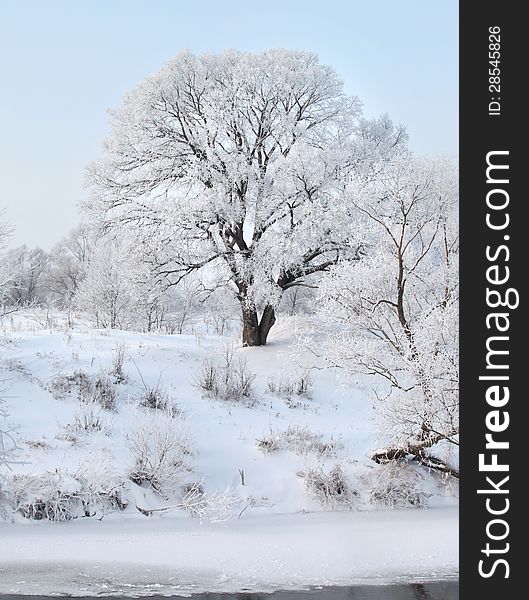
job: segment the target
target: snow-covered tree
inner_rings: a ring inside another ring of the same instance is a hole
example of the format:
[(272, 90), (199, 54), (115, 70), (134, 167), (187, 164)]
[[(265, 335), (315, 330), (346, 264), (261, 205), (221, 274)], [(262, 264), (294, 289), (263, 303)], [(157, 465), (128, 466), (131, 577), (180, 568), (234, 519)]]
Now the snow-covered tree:
[(6, 259), (7, 245), (12, 232), (12, 231), (5, 217), (5, 211), (0, 210), (0, 299), (3, 307), (5, 304), (6, 294), (12, 279), (12, 275), (10, 265)]
[(91, 317), (97, 327), (110, 328), (135, 328), (144, 331), (161, 330), (172, 309), (178, 310), (175, 304), (181, 294), (171, 294), (163, 282), (152, 273), (152, 261), (146, 262), (145, 256), (132, 240), (121, 237), (99, 236), (93, 243), (82, 264), (75, 290), (72, 285), (73, 299), (73, 306)]
[(11, 273), (10, 282), (6, 287), (5, 298), (6, 303), (12, 306), (28, 306), (42, 303), (44, 300), (44, 295), (41, 291), (42, 276), (47, 266), (49, 258), (48, 254), (40, 248), (30, 248), (24, 244), (7, 252), (5, 256), (5, 260)]
[(422, 161), (408, 155), (394, 160), (371, 182), (351, 178), (348, 193), (369, 243), (365, 258), (357, 263), (346, 263), (336, 266), (320, 289), (322, 312), (328, 318), (347, 325), (342, 333), (332, 336), (327, 347), (327, 356), (333, 363), (353, 372), (379, 377), (384, 382), (377, 395), (377, 405), (382, 413), (390, 445), (374, 453), (373, 458), (380, 461), (402, 458), (411, 455), (430, 466), (450, 470), (447, 465), (439, 465), (427, 451), (438, 442), (458, 444), (458, 268), (457, 173), (450, 164)]
[(52, 299), (62, 309), (69, 310), (80, 284), (85, 277), (94, 236), (86, 225), (81, 224), (65, 236), (51, 251), (48, 265), (43, 277), (42, 284), (46, 291), (48, 298)]
[(140, 276), (130, 258), (129, 250), (124, 244), (113, 240), (99, 239), (89, 257), (87, 270), (84, 278), (78, 287), (74, 299), (74, 307), (91, 316), (96, 326), (106, 328), (120, 328), (125, 329), (134, 323), (135, 317), (135, 311), (138, 304), (137, 289), (137, 283)]
[(103, 159), (91, 166), (89, 174), (94, 193), (85, 207), (104, 229), (128, 230), (135, 240), (161, 257), (155, 272), (171, 286), (188, 274), (206, 269), (217, 276), (217, 285), (230, 286), (240, 303), (243, 325), (243, 345), (265, 345), (283, 291), (304, 284), (309, 276), (325, 271), (343, 258), (359, 258), (361, 240), (351, 240), (350, 218), (341, 199), (347, 172), (372, 174), (381, 157), (392, 155), (405, 141), (405, 134), (385, 117), (371, 122), (362, 118), (359, 100), (344, 93), (342, 83), (332, 69), (320, 64), (315, 54), (283, 50), (270, 50), (255, 54), (236, 51), (198, 56), (182, 51), (159, 72), (145, 80), (125, 98), (122, 108), (113, 113), (113, 128)]
[(2, 315), (18, 310), (19, 306), (14, 304), (12, 300), (11, 293), (14, 285), (23, 269), (23, 265), (14, 259), (13, 251), (8, 248), (9, 242), (13, 233), (13, 229), (10, 225), (4, 209), (0, 209), (0, 303)]

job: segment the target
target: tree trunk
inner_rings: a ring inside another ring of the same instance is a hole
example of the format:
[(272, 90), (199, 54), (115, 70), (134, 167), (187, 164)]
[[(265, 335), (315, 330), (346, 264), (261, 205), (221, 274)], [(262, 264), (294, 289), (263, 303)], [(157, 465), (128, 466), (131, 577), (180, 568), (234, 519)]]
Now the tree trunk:
[(371, 454), (371, 459), (378, 463), (387, 463), (391, 461), (400, 461), (410, 457), (415, 461), (431, 469), (437, 470), (451, 475), (456, 478), (459, 478), (459, 470), (452, 467), (446, 463), (427, 453), (426, 450), (446, 437), (439, 434), (420, 441), (413, 442), (400, 446), (391, 446), (378, 450)]
[(259, 325), (257, 311), (252, 308), (248, 308), (243, 306), (242, 310), (243, 330), (243, 346), (261, 346), (261, 341), (259, 331)]
[(243, 333), (243, 346), (261, 346), (266, 344), (269, 332), (276, 320), (275, 316), (275, 312), (272, 306), (268, 305), (264, 309), (260, 322), (255, 308), (242, 307)]
[(267, 305), (264, 310), (261, 319), (259, 326), (259, 330), (261, 345), (265, 345), (267, 341), (268, 335), (272, 327), (276, 321), (274, 308), (270, 305)]

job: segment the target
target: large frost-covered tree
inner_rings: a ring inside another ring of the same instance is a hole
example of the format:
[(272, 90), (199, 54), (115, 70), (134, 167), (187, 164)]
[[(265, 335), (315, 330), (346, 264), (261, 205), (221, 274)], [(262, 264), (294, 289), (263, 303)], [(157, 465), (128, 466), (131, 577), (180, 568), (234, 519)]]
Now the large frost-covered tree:
[(368, 183), (353, 178), (349, 186), (349, 197), (358, 214), (358, 221), (370, 242), (363, 260), (355, 264), (342, 264), (335, 267), (320, 289), (320, 307), (326, 317), (347, 325), (342, 332), (331, 337), (325, 353), (333, 363), (354, 373), (379, 377), (386, 384), (378, 387), (377, 405), (382, 414), (389, 445), (374, 453), (373, 459), (383, 461), (411, 456), (429, 466), (457, 474), (451, 467), (434, 459), (427, 451), (437, 443), (458, 445), (458, 268), (457, 173), (449, 163), (430, 162), (403, 155), (384, 167), (377, 177)]
[(106, 143), (104, 158), (88, 169), (94, 192), (86, 206), (102, 227), (129, 230), (138, 244), (162, 259), (157, 261), (156, 272), (169, 285), (177, 284), (186, 274), (207, 269), (209, 278), (215, 273), (217, 284), (231, 287), (241, 305), (244, 345), (265, 345), (283, 291), (304, 284), (309, 276), (326, 270), (343, 258), (359, 258), (362, 240), (351, 239), (350, 217), (342, 200), (345, 175), (352, 170), (368, 174), (382, 157), (390, 155), (403, 144), (406, 135), (385, 117), (370, 122), (362, 118), (358, 99), (345, 95), (342, 83), (331, 68), (321, 65), (314, 54), (282, 50), (271, 50), (256, 54), (235, 51), (197, 56), (184, 51), (127, 96), (121, 109), (113, 113), (113, 131)]

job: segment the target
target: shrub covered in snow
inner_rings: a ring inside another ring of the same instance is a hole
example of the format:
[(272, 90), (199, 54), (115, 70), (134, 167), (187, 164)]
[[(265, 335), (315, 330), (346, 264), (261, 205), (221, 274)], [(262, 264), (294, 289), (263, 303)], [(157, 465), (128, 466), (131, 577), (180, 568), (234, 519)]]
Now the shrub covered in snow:
[(14, 511), (29, 519), (36, 520), (65, 521), (81, 517), (87, 517), (125, 507), (121, 495), (121, 485), (111, 474), (106, 461), (99, 456), (90, 458), (73, 472), (58, 469), (38, 474), (12, 474), (6, 484), (6, 493), (9, 503)]
[(75, 480), (81, 484), (83, 508), (86, 516), (92, 516), (99, 512), (106, 512), (117, 509), (121, 510), (126, 507), (127, 502), (123, 495), (124, 482), (114, 474), (110, 456), (104, 452), (93, 452), (85, 460), (78, 465), (74, 473)]
[(9, 490), (12, 496), (14, 510), (26, 518), (37, 520), (66, 521), (83, 515), (80, 498), (81, 492), (81, 484), (67, 474), (58, 470), (36, 475), (16, 474), (11, 477), (9, 483)]
[(111, 411), (116, 411), (116, 401), (117, 395), (115, 383), (107, 372), (101, 371), (96, 377), (94, 381), (93, 388), (92, 401), (100, 405), (104, 410)]
[(174, 417), (181, 416), (182, 412), (178, 407), (171, 399), (169, 393), (161, 386), (160, 382), (153, 386), (143, 382), (143, 388), (137, 400), (139, 405), (144, 408), (161, 411)]
[(166, 410), (168, 406), (168, 395), (158, 384), (155, 386), (146, 386), (139, 399), (139, 403), (142, 407), (159, 410)]
[(162, 385), (161, 380), (161, 373), (157, 382), (153, 385), (145, 381), (145, 380), (140, 370), (138, 368), (138, 373), (140, 377), (142, 385), (142, 390), (137, 400), (139, 406), (149, 409), (162, 411), (169, 415), (176, 416), (180, 414), (179, 410), (171, 400), (167, 391)]
[(98, 433), (106, 435), (109, 433), (109, 427), (103, 410), (100, 405), (94, 402), (88, 402), (80, 405), (74, 416), (74, 420), (62, 428), (57, 435), (57, 439), (65, 439), (74, 442), (77, 438), (77, 434), (90, 433)]
[(113, 377), (116, 383), (120, 384), (123, 383), (127, 383), (128, 377), (124, 370), (124, 363), (126, 351), (124, 344), (118, 344), (113, 351), (113, 355), (111, 368), (108, 374)]
[(170, 412), (155, 411), (142, 419), (127, 436), (127, 444), (132, 454), (132, 465), (129, 475), (130, 479), (138, 485), (147, 484), (162, 495), (168, 495), (175, 491), (182, 483), (182, 477), (186, 470), (192, 453), (186, 423), (182, 418), (176, 417)]
[(250, 371), (244, 358), (236, 357), (231, 348), (226, 348), (220, 360), (207, 359), (204, 363), (200, 372), (196, 378), (196, 386), (204, 392), (207, 396), (226, 401), (247, 404), (253, 404), (255, 400), (253, 386), (255, 374)]
[(92, 376), (82, 370), (77, 370), (70, 374), (56, 376), (49, 385), (48, 388), (53, 397), (60, 400), (70, 397), (74, 397), (82, 403), (98, 403), (104, 410), (115, 411), (116, 407), (117, 391), (117, 379), (108, 372), (104, 370), (100, 371), (97, 375)]
[(257, 440), (257, 445), (260, 450), (264, 452), (273, 452), (279, 450), (286, 449), (300, 455), (315, 454), (321, 457), (333, 457), (342, 446), (339, 442), (332, 438), (324, 439), (323, 435), (315, 433), (309, 430), (307, 426), (297, 425), (289, 425), (285, 431), (279, 431), (271, 429), (269, 435), (263, 437)]
[(397, 462), (388, 462), (388, 463), (371, 466), (361, 475), (361, 481), (368, 491), (371, 504), (383, 508), (426, 508), (429, 495), (424, 489), (424, 481), (418, 470), (413, 466)]
[(285, 374), (279, 377), (269, 377), (267, 384), (267, 389), (270, 394), (289, 400), (294, 396), (310, 399), (312, 396), (312, 392), (313, 382), (309, 371), (304, 371), (298, 375), (289, 375)]
[(347, 509), (353, 509), (358, 493), (351, 486), (349, 481), (341, 466), (336, 463), (328, 473), (324, 472), (323, 469), (310, 469), (300, 474), (304, 477), (305, 483), (305, 488), (308, 494), (326, 510)]
[(93, 390), (93, 384), (92, 379), (89, 374), (81, 370), (77, 370), (72, 373), (65, 375), (59, 375), (53, 378), (48, 388), (54, 398), (60, 400), (70, 397), (76, 397), (80, 402), (85, 402), (91, 398)]

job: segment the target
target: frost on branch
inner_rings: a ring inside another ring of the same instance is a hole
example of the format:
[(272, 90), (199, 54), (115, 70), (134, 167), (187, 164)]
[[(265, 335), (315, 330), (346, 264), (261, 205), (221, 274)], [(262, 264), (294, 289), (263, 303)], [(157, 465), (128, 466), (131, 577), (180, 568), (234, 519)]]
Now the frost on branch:
[(382, 167), (376, 179), (366, 182), (353, 178), (349, 185), (349, 198), (370, 241), (365, 257), (357, 263), (345, 263), (335, 267), (321, 290), (322, 315), (345, 324), (344, 331), (328, 340), (325, 356), (334, 364), (352, 373), (374, 376), (385, 384), (385, 392), (377, 394), (376, 401), (389, 445), (373, 454), (374, 461), (383, 462), (410, 456), (429, 467), (458, 475), (457, 471), (430, 454), (428, 450), (443, 440), (450, 444), (458, 445), (458, 251), (456, 173), (449, 164), (421, 161), (410, 156), (403, 156)]
[(228, 489), (222, 492), (217, 492), (209, 494), (205, 492), (201, 483), (193, 483), (184, 487), (183, 494), (179, 502), (178, 507), (186, 511), (190, 516), (211, 522), (223, 522), (232, 518), (234, 509), (241, 503), (241, 499)]

